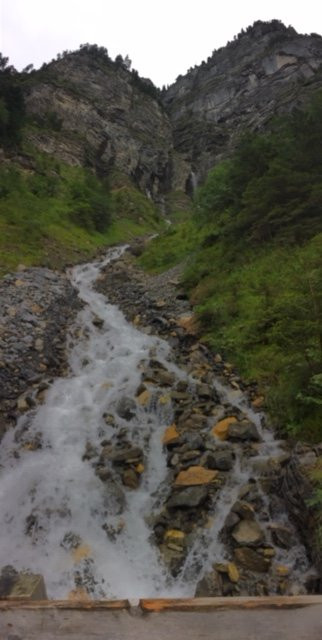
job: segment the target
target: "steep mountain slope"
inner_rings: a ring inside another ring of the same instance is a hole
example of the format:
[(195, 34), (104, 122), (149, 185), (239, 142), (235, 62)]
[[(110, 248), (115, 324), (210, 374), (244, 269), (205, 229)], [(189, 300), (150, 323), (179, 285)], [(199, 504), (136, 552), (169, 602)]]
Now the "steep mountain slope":
[(202, 180), (215, 162), (231, 150), (239, 136), (245, 129), (256, 130), (263, 128), (277, 114), (289, 111), (298, 106), (302, 106), (316, 89), (322, 86), (322, 37), (316, 34), (300, 35), (291, 27), (287, 28), (276, 20), (268, 23), (257, 22), (224, 47), (214, 52), (209, 59), (179, 78), (164, 94), (163, 99), (172, 123), (175, 150), (180, 153), (184, 162)]
[(94, 46), (86, 45), (76, 52), (68, 53), (30, 76), (25, 88), (25, 98), (27, 114), (32, 125), (27, 134), (28, 140), (41, 151), (52, 154), (68, 164), (93, 166), (100, 175), (107, 174), (113, 167), (133, 178), (140, 188), (150, 192), (157, 200), (168, 182), (170, 155), (172, 147), (171, 125), (163, 108), (153, 96), (153, 85), (127, 70), (124, 65), (112, 62), (104, 51)]

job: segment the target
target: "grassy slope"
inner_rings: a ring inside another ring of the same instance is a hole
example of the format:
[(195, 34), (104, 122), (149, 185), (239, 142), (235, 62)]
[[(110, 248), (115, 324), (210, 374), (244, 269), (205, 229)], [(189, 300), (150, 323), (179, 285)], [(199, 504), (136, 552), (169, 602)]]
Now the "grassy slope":
[(170, 245), (161, 239), (149, 248), (141, 262), (151, 268), (171, 265), (188, 256), (185, 282), (202, 323), (206, 340), (236, 363), (244, 378), (258, 381), (266, 395), (268, 407), (278, 426), (302, 437), (319, 441), (322, 437), (322, 164), (321, 155), (322, 133), (322, 93), (317, 92), (306, 111), (298, 111), (273, 123), (272, 132), (260, 135), (248, 134), (241, 141), (231, 158), (216, 166), (196, 194), (194, 222), (171, 230)]
[(107, 220), (103, 230), (97, 231), (88, 212), (88, 201), (100, 186), (96, 184), (84, 169), (77, 167), (70, 167), (39, 154), (35, 154), (33, 161), (36, 166), (35, 170), (25, 170), (12, 162), (3, 164), (0, 169), (0, 274), (15, 269), (19, 263), (30, 265), (44, 265), (52, 267), (60, 267), (66, 264), (79, 261), (95, 254), (99, 248), (109, 245), (130, 240), (134, 236), (146, 234), (162, 228), (162, 221), (154, 205), (132, 185), (126, 181), (120, 186), (121, 176), (119, 176), (118, 186), (103, 193), (102, 198), (106, 198)]

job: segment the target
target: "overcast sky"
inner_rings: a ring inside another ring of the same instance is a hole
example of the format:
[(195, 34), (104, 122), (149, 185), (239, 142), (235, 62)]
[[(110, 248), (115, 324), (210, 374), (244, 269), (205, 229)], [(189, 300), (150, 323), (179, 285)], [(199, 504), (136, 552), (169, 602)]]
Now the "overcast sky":
[(150, 0), (0, 0), (0, 51), (10, 58), (10, 63), (20, 70), (31, 62), (38, 67), (66, 49), (76, 49), (83, 42), (95, 43), (108, 49), (109, 54), (113, 59), (117, 54), (128, 55), (141, 76), (150, 77), (158, 86), (171, 83), (179, 74), (210, 56), (213, 50), (223, 46), (241, 30), (256, 20), (280, 19), (287, 25), (292, 25), (300, 33), (322, 32), (322, 0), (308, 0), (302, 2), (279, 0), (161, 0), (157, 1)]

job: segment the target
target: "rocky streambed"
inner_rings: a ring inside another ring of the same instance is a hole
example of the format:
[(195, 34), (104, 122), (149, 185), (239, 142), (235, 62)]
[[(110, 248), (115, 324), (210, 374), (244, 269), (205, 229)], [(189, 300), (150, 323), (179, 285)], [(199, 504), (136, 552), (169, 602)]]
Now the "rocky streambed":
[(38, 410), (19, 404), (22, 414), (15, 429), (9, 429), (2, 443), (1, 522), (1, 565), (10, 562), (18, 569), (43, 573), (50, 597), (125, 597), (295, 594), (319, 591), (320, 583), (318, 559), (309, 543), (312, 514), (306, 502), (312, 490), (303, 471), (321, 455), (322, 447), (297, 446), (293, 451), (285, 441), (276, 441), (266, 425), (255, 387), (245, 387), (231, 367), (199, 341), (197, 324), (179, 285), (179, 268), (152, 278), (137, 268), (129, 251), (113, 249), (105, 261), (75, 268), (70, 278), (84, 305), (69, 333), (69, 374), (49, 384), (44, 404)]

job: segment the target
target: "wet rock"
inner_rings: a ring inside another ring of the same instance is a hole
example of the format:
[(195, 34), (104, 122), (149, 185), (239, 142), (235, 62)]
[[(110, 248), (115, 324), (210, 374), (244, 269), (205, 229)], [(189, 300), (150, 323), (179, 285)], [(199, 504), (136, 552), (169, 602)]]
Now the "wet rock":
[(122, 489), (116, 481), (111, 478), (110, 477), (106, 483), (106, 507), (110, 515), (120, 515), (124, 511), (126, 500), (124, 493)]
[(178, 529), (170, 529), (165, 532), (164, 536), (164, 540), (168, 548), (172, 548), (172, 550), (179, 550), (179, 551), (183, 549), (185, 545), (185, 542), (186, 534), (182, 531)]
[(260, 437), (256, 426), (252, 423), (248, 421), (242, 421), (244, 422), (231, 424), (228, 427), (228, 432), (227, 436), (229, 440), (236, 441), (256, 441), (256, 442), (260, 441)]
[(237, 567), (234, 563), (230, 562), (226, 564), (220, 563), (222, 564), (216, 564), (215, 567), (216, 571), (228, 575), (230, 581), (234, 583), (236, 583), (239, 581), (240, 575)]
[(208, 494), (208, 490), (206, 486), (193, 486), (176, 492), (172, 494), (170, 498), (167, 502), (167, 506), (172, 509), (173, 508), (178, 508), (182, 507), (187, 508), (192, 508), (197, 507), (201, 505), (206, 501)]
[(140, 481), (140, 476), (132, 469), (128, 469), (124, 471), (122, 475), (122, 479), (123, 485), (129, 488), (133, 489), (137, 489), (139, 485)]
[(171, 457), (169, 462), (172, 467), (176, 467), (179, 463), (180, 459), (179, 455), (176, 453)]
[(201, 597), (214, 597), (223, 595), (223, 587), (222, 578), (219, 572), (215, 570), (210, 573), (206, 574), (198, 583), (196, 588), (195, 595), (196, 598)]
[(273, 524), (269, 525), (272, 536), (273, 542), (278, 546), (285, 549), (291, 549), (294, 543), (293, 538), (293, 534), (291, 530), (287, 527), (280, 525)]
[(174, 374), (164, 369), (154, 369), (150, 368), (145, 371), (144, 376), (144, 381), (151, 382), (159, 385), (160, 386), (171, 386), (175, 383), (175, 378)]
[(126, 447), (112, 453), (110, 458), (115, 464), (119, 464), (123, 463), (130, 464), (139, 463), (143, 458), (143, 452), (141, 448), (137, 447)]
[(215, 395), (215, 391), (210, 385), (204, 384), (200, 384), (196, 386), (196, 391), (199, 397), (212, 399)]
[(178, 421), (178, 426), (186, 431), (190, 431), (195, 429), (199, 431), (203, 429), (203, 428), (207, 426), (207, 417), (203, 415), (195, 413), (191, 413), (188, 418), (186, 415), (181, 415)]
[(189, 450), (181, 455), (181, 462), (186, 462), (194, 460), (199, 457), (200, 457), (201, 453), (199, 450)]
[(221, 440), (225, 440), (228, 438), (228, 434), (229, 426), (235, 423), (237, 423), (237, 418), (234, 416), (230, 416), (228, 417), (223, 419), (217, 422), (211, 431), (212, 435), (216, 436)]
[(240, 518), (236, 513), (230, 512), (226, 518), (225, 520), (223, 529), (228, 532), (232, 530), (240, 521)]
[(63, 547), (66, 551), (69, 551), (77, 548), (82, 545), (82, 540), (80, 536), (74, 532), (70, 531), (65, 534), (63, 539), (59, 546)]
[(240, 518), (247, 520), (253, 520), (255, 517), (255, 511), (252, 505), (247, 502), (243, 501), (238, 501), (236, 502), (235, 502), (232, 508), (232, 512), (237, 514)]
[(214, 470), (210, 470), (200, 466), (193, 466), (179, 473), (175, 480), (175, 486), (184, 486), (203, 485), (208, 484), (214, 481), (218, 474), (218, 472)]
[(103, 589), (100, 587), (95, 579), (95, 567), (94, 562), (92, 558), (86, 558), (78, 565), (78, 569), (74, 572), (74, 577), (75, 587), (85, 589), (87, 593), (91, 595), (95, 599), (99, 599), (105, 596)]
[(264, 538), (264, 534), (262, 530), (256, 521), (252, 520), (243, 520), (235, 526), (232, 532), (232, 536), (237, 543), (242, 546), (257, 546), (262, 543)]
[(19, 574), (14, 567), (10, 565), (6, 565), (1, 569), (0, 580), (0, 598), (8, 596), (11, 592), (18, 579)]
[(199, 435), (192, 431), (193, 432), (187, 431), (186, 430), (182, 436), (181, 435), (180, 442), (181, 442), (185, 444), (190, 448), (188, 449), (200, 450), (204, 450), (205, 446), (204, 439)]
[(166, 524), (161, 523), (157, 523), (154, 528), (154, 532), (157, 542), (161, 543), (163, 541), (166, 529)]
[(18, 411), (24, 412), (29, 410), (31, 407), (35, 405), (35, 403), (30, 396), (26, 396), (22, 395), (24, 396), (19, 397), (17, 403), (17, 407)]
[(271, 563), (271, 559), (266, 558), (258, 553), (254, 550), (247, 547), (242, 547), (234, 549), (234, 555), (236, 563), (243, 568), (252, 571), (263, 573), (267, 572), (269, 570)]
[(220, 450), (212, 452), (207, 452), (203, 459), (205, 465), (210, 469), (215, 469), (223, 471), (228, 471), (232, 469), (234, 462), (233, 453), (228, 450)]
[(115, 416), (111, 415), (113, 414), (104, 413), (103, 416), (103, 418), (106, 424), (114, 427), (116, 423)]
[(105, 532), (110, 540), (114, 542), (123, 529), (125, 524), (123, 520), (120, 520), (115, 526), (107, 523), (102, 524), (102, 528)]
[(162, 441), (165, 446), (168, 446), (173, 445), (179, 442), (180, 438), (180, 434), (177, 429), (176, 425), (174, 423), (168, 427), (167, 428), (164, 434)]
[(102, 465), (97, 465), (95, 469), (95, 473), (99, 478), (102, 482), (104, 482), (108, 481), (111, 477), (112, 474), (111, 473), (110, 469)]
[(149, 402), (152, 396), (151, 392), (149, 390), (145, 389), (136, 397), (138, 404), (142, 406), (146, 406)]
[(170, 542), (161, 546), (160, 550), (162, 554), (163, 561), (168, 568), (169, 571), (172, 576), (175, 577), (179, 574), (183, 564), (185, 557), (185, 552), (184, 548), (174, 543)]
[(117, 405), (116, 411), (119, 417), (120, 417), (126, 420), (126, 421), (130, 421), (136, 414), (136, 405), (135, 401), (131, 398), (127, 397), (122, 397), (119, 401)]
[(83, 461), (90, 460), (98, 456), (98, 452), (96, 448), (92, 443), (88, 442), (86, 444), (86, 448), (82, 458)]

